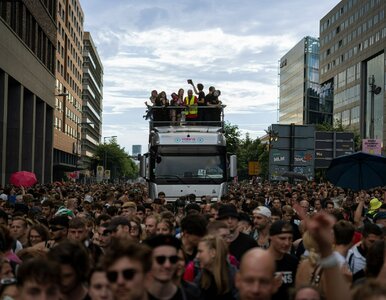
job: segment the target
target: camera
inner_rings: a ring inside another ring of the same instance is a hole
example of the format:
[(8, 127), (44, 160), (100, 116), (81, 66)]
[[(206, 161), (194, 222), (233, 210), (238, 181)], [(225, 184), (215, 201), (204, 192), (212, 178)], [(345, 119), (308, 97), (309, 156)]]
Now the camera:
[(193, 84), (193, 83), (192, 79), (187, 79), (187, 83), (189, 84)]

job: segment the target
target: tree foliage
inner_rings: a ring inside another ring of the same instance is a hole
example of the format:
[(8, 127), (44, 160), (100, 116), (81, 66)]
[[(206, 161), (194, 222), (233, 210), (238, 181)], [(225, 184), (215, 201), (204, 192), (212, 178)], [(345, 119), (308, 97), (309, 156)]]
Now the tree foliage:
[(115, 140), (112, 140), (111, 143), (107, 143), (101, 144), (97, 147), (95, 154), (92, 161), (94, 169), (97, 165), (101, 165), (106, 167), (106, 169), (111, 171), (111, 179), (134, 179), (138, 177), (138, 168), (134, 161), (130, 157), (125, 151), (125, 148), (119, 146)]
[(260, 161), (261, 158), (265, 159), (264, 158), (265, 145), (261, 143), (259, 138), (252, 140), (247, 132), (245, 138), (241, 138), (241, 133), (237, 125), (233, 125), (227, 122), (224, 127), (225, 131), (225, 135), (227, 143), (227, 150), (228, 154), (236, 154), (237, 156), (238, 174), (239, 180), (248, 179), (248, 161)]
[(237, 125), (233, 125), (229, 122), (225, 122), (224, 129), (224, 134), (226, 139), (227, 147), (227, 153), (230, 154), (237, 154), (237, 152), (239, 148), (241, 140), (240, 138), (241, 134)]

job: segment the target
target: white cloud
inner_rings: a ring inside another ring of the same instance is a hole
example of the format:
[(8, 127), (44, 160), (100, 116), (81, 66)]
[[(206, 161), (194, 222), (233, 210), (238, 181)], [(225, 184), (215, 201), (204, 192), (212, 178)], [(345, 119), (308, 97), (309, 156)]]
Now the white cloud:
[(221, 100), (227, 105), (226, 114), (233, 123), (240, 124), (241, 132), (248, 132), (254, 137), (264, 134), (264, 130), (270, 123), (276, 123), (278, 91), (277, 85), (278, 60), (302, 38), (306, 35), (315, 35), (318, 31), (318, 20), (337, 3), (337, 0), (327, 0), (311, 3), (307, 0), (288, 1), (284, 0), (271, 1), (229, 0), (214, 1), (204, 0), (114, 0), (114, 5), (106, 6), (106, 2), (101, 0), (82, 0), (83, 9), (85, 13), (86, 29), (90, 30), (104, 66), (104, 118), (103, 135), (119, 135), (118, 141), (127, 148), (133, 144), (147, 145), (148, 123), (142, 119), (145, 109), (144, 103), (148, 98), (152, 89), (165, 90), (169, 95), (180, 88), (189, 89), (185, 79), (190, 78), (205, 85), (205, 91), (211, 84), (222, 91)]

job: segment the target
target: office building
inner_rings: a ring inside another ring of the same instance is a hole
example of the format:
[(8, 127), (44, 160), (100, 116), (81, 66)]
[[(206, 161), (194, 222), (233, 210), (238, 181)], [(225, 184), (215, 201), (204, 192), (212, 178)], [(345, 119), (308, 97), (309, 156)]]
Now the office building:
[(386, 43), (386, 23), (385, 18), (386, 0), (342, 0), (328, 14), (321, 19), (320, 24), (320, 75), (321, 89), (326, 92), (326, 97), (333, 99), (333, 118), (360, 133), (362, 138), (375, 138), (385, 142), (385, 83), (386, 59), (385, 55)]
[(103, 89), (103, 67), (97, 51), (97, 49), (89, 32), (85, 32), (83, 40), (83, 73), (82, 84), (83, 88), (82, 92), (83, 108), (82, 124), (81, 128), (82, 154), (82, 160), (85, 167), (89, 166), (92, 157), (94, 156), (96, 148), (100, 143), (102, 130), (102, 111)]
[(279, 124), (289, 124), (293, 123), (299, 125), (325, 123), (332, 123), (332, 102), (320, 97), (319, 76), (319, 39), (308, 36), (304, 38), (280, 59), (279, 73), (280, 77), (279, 116)]
[(65, 172), (77, 170), (80, 164), (81, 150), (80, 131), (82, 120), (82, 79), (83, 49), (83, 29), (84, 15), (79, 0), (57, 0), (57, 40), (56, 63), (56, 78), (54, 126), (54, 179), (59, 180), (63, 178)]
[(132, 156), (135, 158), (139, 155), (143, 154), (142, 153), (142, 145), (132, 145)]
[(0, 185), (8, 184), (10, 175), (14, 172), (23, 170), (34, 172), (39, 182), (44, 183), (52, 181), (53, 120), (55, 77), (56, 13), (56, 0), (36, 1), (21, 0), (23, 1), (0, 1), (0, 139)]

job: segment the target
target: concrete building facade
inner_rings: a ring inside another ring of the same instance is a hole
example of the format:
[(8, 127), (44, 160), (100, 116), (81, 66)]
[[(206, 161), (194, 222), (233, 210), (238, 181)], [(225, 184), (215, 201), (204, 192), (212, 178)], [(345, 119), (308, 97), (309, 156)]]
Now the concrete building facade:
[(280, 78), (279, 115), (279, 124), (289, 124), (293, 123), (299, 125), (309, 124), (328, 123), (332, 123), (332, 103), (328, 101), (320, 101), (319, 70), (319, 39), (308, 36), (304, 38), (280, 59), (279, 73)]
[(21, 1), (0, 1), (0, 170), (0, 186), (8, 183), (9, 178), (12, 173), (20, 170), (31, 171), (35, 173), (39, 182), (43, 183), (52, 181), (53, 143), (53, 118), (55, 79), (56, 11), (56, 0), (39, 1), (23, 0)]
[(348, 126), (360, 133), (362, 138), (374, 138), (379, 139), (385, 143), (386, 133), (386, 121), (384, 117), (386, 111), (385, 98), (386, 58), (385, 54), (386, 46), (386, 22), (385, 18), (386, 0), (342, 0), (320, 21), (320, 76), (321, 88), (327, 97), (333, 100), (334, 106), (334, 120), (340, 120), (344, 126)]
[(102, 104), (103, 100), (103, 66), (97, 51), (97, 49), (89, 32), (85, 32), (83, 42), (83, 64), (82, 93), (83, 111), (81, 131), (82, 151), (82, 160), (85, 166), (89, 165), (90, 162), (95, 153), (96, 147), (101, 143), (102, 127), (102, 114), (103, 108)]
[(59, 180), (64, 177), (64, 172), (76, 170), (80, 162), (81, 152), (80, 130), (82, 121), (82, 79), (83, 49), (83, 31), (84, 15), (79, 0), (57, 0), (57, 34), (56, 69), (55, 75), (56, 79), (54, 126), (54, 179)]

